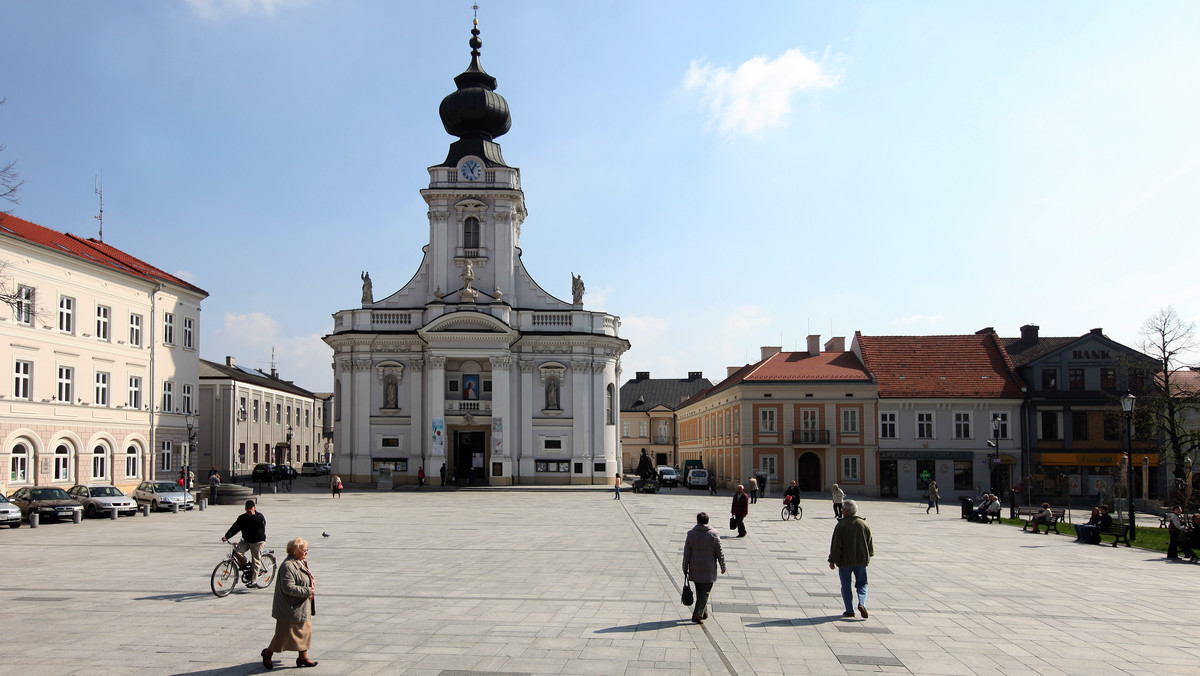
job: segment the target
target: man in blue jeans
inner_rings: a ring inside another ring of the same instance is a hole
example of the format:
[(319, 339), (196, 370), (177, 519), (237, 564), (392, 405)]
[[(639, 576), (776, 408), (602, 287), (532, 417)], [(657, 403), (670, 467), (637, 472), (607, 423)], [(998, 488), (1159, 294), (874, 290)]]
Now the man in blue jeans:
[(865, 604), (867, 596), (867, 567), (873, 554), (873, 542), (870, 529), (863, 518), (857, 515), (857, 503), (851, 500), (844, 500), (842, 508), (842, 518), (838, 521), (833, 533), (828, 561), (831, 570), (838, 569), (845, 610), (842, 617), (851, 617), (855, 615), (853, 603), (854, 597), (851, 591), (851, 577), (853, 574), (855, 591), (857, 592), (857, 608), (863, 619), (869, 617)]

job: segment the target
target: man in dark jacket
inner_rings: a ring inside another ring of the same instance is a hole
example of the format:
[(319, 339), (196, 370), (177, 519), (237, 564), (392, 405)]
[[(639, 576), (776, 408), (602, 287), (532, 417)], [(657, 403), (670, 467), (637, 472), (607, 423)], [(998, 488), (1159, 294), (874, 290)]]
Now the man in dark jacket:
[(853, 597), (851, 590), (851, 574), (854, 578), (854, 585), (858, 601), (857, 608), (863, 619), (868, 618), (868, 612), (865, 606), (867, 595), (867, 566), (874, 553), (871, 531), (865, 520), (857, 515), (857, 504), (851, 500), (845, 500), (842, 509), (842, 517), (834, 528), (828, 561), (831, 570), (837, 569), (840, 577), (842, 595), (845, 608), (844, 617), (854, 617)]
[(707, 617), (707, 602), (717, 577), (717, 568), (719, 563), (721, 575), (727, 572), (720, 537), (708, 524), (710, 519), (705, 512), (697, 513), (697, 525), (687, 533), (683, 557), (683, 574), (696, 585), (696, 595), (692, 622), (702, 624)]
[(739, 484), (736, 489), (731, 509), (731, 513), (736, 519), (736, 525), (738, 532), (738, 537), (744, 537), (746, 534), (746, 529), (744, 523), (744, 518), (748, 515), (749, 505), (749, 497), (746, 493), (743, 485)]
[(266, 523), (265, 516), (257, 512), (255, 501), (251, 499), (246, 501), (244, 514), (240, 515), (224, 536), (221, 542), (226, 542), (238, 532), (242, 533), (243, 539), (237, 544), (237, 552), (242, 553), (249, 551), (252, 564), (254, 582), (248, 586), (258, 587), (257, 579), (259, 572), (262, 568), (261, 555), (266, 539)]

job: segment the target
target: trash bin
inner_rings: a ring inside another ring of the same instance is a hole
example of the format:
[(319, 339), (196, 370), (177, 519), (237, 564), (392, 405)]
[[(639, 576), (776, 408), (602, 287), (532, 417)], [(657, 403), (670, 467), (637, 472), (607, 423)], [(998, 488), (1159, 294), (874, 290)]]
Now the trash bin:
[(973, 502), (971, 498), (963, 496), (959, 498), (960, 500), (962, 512), (961, 518), (968, 519), (973, 511)]

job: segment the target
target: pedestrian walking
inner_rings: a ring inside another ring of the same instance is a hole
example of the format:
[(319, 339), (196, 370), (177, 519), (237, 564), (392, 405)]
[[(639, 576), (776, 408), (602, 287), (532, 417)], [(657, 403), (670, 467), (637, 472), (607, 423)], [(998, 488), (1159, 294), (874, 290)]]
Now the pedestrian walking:
[(621, 475), (619, 473), (615, 473), (614, 490), (615, 491), (614, 500), (620, 500), (620, 491), (622, 479)]
[(926, 496), (928, 500), (928, 504), (926, 512), (928, 514), (930, 509), (936, 509), (935, 514), (940, 514), (939, 497), (939, 493), (936, 481), (930, 481), (927, 489)]
[(422, 465), (418, 471), (418, 476), (419, 488), (424, 487), (425, 483), (425, 473)]
[(687, 533), (683, 555), (682, 567), (686, 584), (689, 579), (696, 584), (696, 594), (694, 608), (691, 619), (692, 623), (701, 624), (708, 617), (707, 605), (713, 585), (718, 577), (718, 564), (721, 574), (725, 574), (727, 570), (719, 534), (709, 526), (709, 516), (704, 512), (699, 512), (696, 518), (697, 524)]
[(221, 478), (219, 473), (214, 470), (211, 474), (209, 478), (210, 489), (209, 500), (213, 505), (217, 504), (216, 500), (219, 486), (221, 483)]
[(838, 484), (833, 484), (832, 493), (833, 506), (835, 517), (840, 520), (842, 517), (843, 504), (846, 494), (839, 488)]
[(747, 533), (744, 522), (745, 517), (748, 515), (749, 501), (749, 497), (746, 493), (743, 485), (739, 484), (734, 495), (731, 509), (731, 513), (736, 520), (736, 527), (738, 531), (738, 537), (744, 537)]
[(440, 473), (440, 482), (441, 487), (445, 487), (446, 483), (447, 469), (445, 461), (443, 462), (439, 471)]
[(330, 481), (331, 486), (332, 498), (336, 498), (340, 499), (343, 488), (342, 481), (338, 475), (333, 474)]
[(714, 496), (717, 495), (717, 481), (714, 473), (709, 473), (707, 481), (710, 494)]
[(279, 566), (272, 608), (272, 616), (277, 622), (273, 637), (268, 647), (261, 651), (264, 669), (274, 669), (272, 655), (277, 652), (298, 650), (297, 667), (315, 667), (319, 663), (308, 658), (312, 635), (312, 617), (315, 613), (315, 578), (307, 564), (308, 543), (302, 538), (298, 537), (287, 543), (287, 559)]
[(749, 480), (749, 491), (751, 505), (757, 503), (758, 491), (758, 484), (757, 479), (752, 475)]
[(871, 558), (874, 554), (871, 531), (865, 520), (857, 514), (857, 504), (852, 500), (844, 500), (842, 508), (842, 517), (834, 528), (828, 561), (831, 570), (836, 569), (839, 574), (845, 610), (842, 617), (854, 617), (854, 595), (851, 590), (851, 575), (854, 579), (854, 590), (857, 595), (857, 610), (865, 620), (869, 615), (866, 607), (867, 591), (867, 567)]
[(266, 539), (266, 523), (265, 516), (257, 512), (255, 500), (251, 499), (245, 502), (245, 512), (238, 517), (221, 540), (225, 542), (238, 533), (242, 533), (242, 539), (237, 545), (236, 550), (240, 553), (249, 552), (252, 566), (252, 581), (248, 586), (259, 587), (257, 580), (259, 571), (263, 569), (261, 555)]

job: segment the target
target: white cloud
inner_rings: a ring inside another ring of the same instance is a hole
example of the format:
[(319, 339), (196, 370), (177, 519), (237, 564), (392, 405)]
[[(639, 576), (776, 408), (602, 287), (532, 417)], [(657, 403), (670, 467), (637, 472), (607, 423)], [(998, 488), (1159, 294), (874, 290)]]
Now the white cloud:
[(751, 134), (767, 127), (778, 125), (791, 110), (791, 100), (800, 92), (836, 86), (839, 78), (826, 72), (823, 66), (798, 49), (792, 49), (773, 60), (761, 56), (750, 59), (731, 71), (726, 67), (719, 68), (694, 60), (685, 75), (683, 84), (685, 89), (700, 89), (704, 100), (708, 103), (711, 115), (722, 133), (728, 135)]
[(892, 324), (897, 324), (903, 326), (926, 325), (934, 325), (939, 324), (943, 321), (944, 317), (942, 313), (938, 313), (933, 315), (911, 315), (902, 317), (898, 317), (892, 320)]
[(279, 322), (261, 311), (244, 314), (225, 313), (223, 325), (216, 331), (215, 342), (229, 354), (239, 359), (239, 365), (269, 372), (271, 358), (275, 361), (281, 378), (295, 382), (299, 386), (315, 391), (325, 391), (332, 388), (331, 349), (321, 339), (319, 334), (292, 336), (281, 335)]
[(747, 337), (751, 337), (767, 328), (772, 323), (772, 317), (761, 307), (753, 305), (742, 305), (735, 308), (722, 320), (720, 330), (725, 339), (735, 344), (743, 344)]
[(227, 16), (242, 15), (257, 12), (273, 15), (277, 9), (302, 4), (309, 0), (185, 0), (186, 4), (198, 15), (207, 19), (215, 19)]
[(178, 270), (172, 274), (175, 276), (194, 285), (196, 284), (196, 275), (190, 271), (182, 270)]

